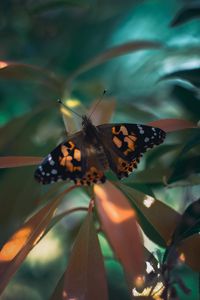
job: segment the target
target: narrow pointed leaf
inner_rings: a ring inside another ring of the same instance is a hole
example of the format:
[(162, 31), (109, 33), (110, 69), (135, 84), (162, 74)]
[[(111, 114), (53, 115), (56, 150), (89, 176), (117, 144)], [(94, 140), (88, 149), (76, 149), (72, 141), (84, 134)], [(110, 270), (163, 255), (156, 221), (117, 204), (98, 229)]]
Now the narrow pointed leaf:
[[(154, 229), (166, 244), (168, 243), (176, 227), (177, 223), (180, 219), (180, 215), (174, 210), (168, 206), (164, 203), (152, 197), (146, 195), (120, 183), (120, 187), (129, 198), (137, 209), (138, 209), (140, 213), (139, 218), (141, 222), (141, 225), (144, 231), (149, 237), (150, 239), (154, 240)], [(144, 217), (150, 225), (149, 227), (143, 226), (148, 224), (142, 222)], [(152, 229), (152, 233), (150, 232)]]
[(149, 122), (148, 125), (152, 126), (157, 127), (165, 131), (166, 132), (170, 132), (182, 130), (190, 128), (197, 128), (197, 125), (192, 122), (188, 121), (189, 120), (173, 119), (160, 119), (162, 120), (158, 120), (151, 122)]
[(17, 167), (28, 166), (35, 165), (40, 164), (43, 158), (42, 157), (38, 157), (20, 156), (3, 156), (5, 157), (0, 157), (0, 168), (8, 168)]
[(200, 199), (196, 200), (198, 201), (195, 201), (188, 206), (181, 217), (180, 221), (177, 225), (176, 229), (173, 235), (173, 242), (176, 242), (180, 240), (181, 239), (186, 238), (192, 234), (200, 232)]
[(67, 269), (64, 274), (61, 278), (52, 296), (51, 300), (68, 300), (72, 299), (83, 300), (108, 300), (105, 272), (104, 265), (97, 234), (93, 222), (92, 217), (92, 213), (88, 213), (87, 217), (81, 227), (77, 237), (74, 244), (69, 262)]
[(180, 25), (193, 19), (200, 18), (200, 7), (199, 3), (193, 3), (188, 5), (187, 5), (184, 7), (179, 11), (178, 12), (171, 22), (170, 26), (173, 27)]
[(103, 185), (95, 185), (94, 190), (97, 208), (101, 223), (102, 229), (105, 233), (112, 247), (117, 258), (121, 261), (130, 284), (134, 284), (133, 283), (136, 277), (143, 273), (144, 263), (142, 240), (141, 235), (139, 231), (136, 219), (136, 214), (134, 210), (129, 203), (129, 202), (122, 192), (110, 182), (107, 182)]
[(97, 66), (98, 65), (102, 64), (108, 60), (112, 59), (119, 56), (131, 53), (136, 51), (148, 49), (159, 49), (161, 48), (161, 44), (157, 42), (141, 40), (142, 41), (134, 41), (120, 45), (113, 47), (98, 55), (87, 63), (83, 65), (72, 74), (68, 79), (69, 82), (81, 74)]
[(44, 233), (44, 232), (51, 220), (53, 215), (63, 196), (72, 189), (75, 187), (71, 187), (41, 209), (35, 214), (18, 230), (14, 234), (9, 240), (5, 243), (0, 252), (0, 294), (2, 293), (11, 278), (18, 269), (28, 254), (38, 241)]
[(0, 78), (5, 79), (23, 80), (27, 80), (39, 82), (42, 82), (46, 84), (50, 87), (56, 88), (60, 88), (62, 84), (62, 82), (60, 78), (52, 72), (49, 71), (37, 66), (33, 65), (15, 62), (4, 61), (0, 61)]

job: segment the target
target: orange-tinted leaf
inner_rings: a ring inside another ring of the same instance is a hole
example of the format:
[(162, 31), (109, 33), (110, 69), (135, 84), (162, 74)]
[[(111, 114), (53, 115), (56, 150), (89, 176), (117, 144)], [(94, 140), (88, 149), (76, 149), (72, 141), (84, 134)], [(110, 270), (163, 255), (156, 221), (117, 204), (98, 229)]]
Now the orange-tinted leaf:
[(180, 254), (183, 254), (183, 260), (195, 271), (200, 272), (200, 236), (199, 234), (195, 234), (181, 241), (181, 243), (179, 249)]
[(101, 223), (102, 228), (106, 235), (117, 257), (121, 262), (123, 266), (129, 280), (132, 285), (134, 280), (135, 282), (136, 277), (143, 273), (144, 263), (142, 240), (138, 227), (136, 220), (136, 216), (135, 212), (122, 192), (112, 184), (109, 182), (104, 183), (106, 184), (100, 185), (95, 185), (94, 190), (97, 208)]
[(20, 156), (3, 156), (5, 157), (0, 157), (0, 168), (8, 168), (17, 167), (26, 166), (35, 165), (40, 164), (43, 158), (42, 157), (38, 157)]
[(157, 49), (161, 48), (161, 44), (157, 42), (141, 40), (142, 41), (134, 41), (117, 46), (113, 47), (98, 55), (87, 63), (83, 65), (72, 74), (68, 80), (70, 81), (78, 76), (83, 73), (93, 68), (98, 65), (102, 64), (108, 60), (116, 57), (130, 53), (136, 51), (147, 49)]
[(100, 101), (102, 102), (98, 103), (98, 100), (93, 103), (88, 113), (89, 117), (92, 112), (91, 119), (94, 125), (96, 125), (96, 126), (100, 124), (109, 123), (115, 108), (115, 99), (113, 98), (107, 97), (105, 101)]
[(25, 80), (29, 80), (33, 81), (42, 82), (46, 84), (50, 87), (59, 88), (61, 87), (62, 81), (52, 72), (43, 68), (33, 65), (21, 63), (4, 61), (0, 61), (0, 78), (4, 79)]
[(92, 213), (88, 213), (87, 217), (81, 227), (75, 242), (71, 255), (67, 269), (64, 274), (61, 278), (52, 296), (51, 300), (70, 300), (74, 299), (89, 300), (107, 300), (108, 298), (106, 282), (104, 265), (97, 234), (93, 223), (92, 217)]
[(160, 120), (159, 120), (148, 123), (148, 125), (152, 126), (157, 127), (164, 130), (166, 132), (170, 132), (182, 130), (190, 128), (197, 128), (197, 125), (192, 122), (188, 121), (189, 120), (173, 119), (162, 119)]
[[(164, 203), (150, 196), (144, 194), (136, 190), (125, 185), (120, 183), (120, 187), (124, 192), (133, 202), (139, 210), (143, 217), (147, 219), (148, 221), (160, 235), (167, 244), (169, 242), (178, 222), (181, 218), (180, 214)], [(142, 229), (146, 232), (145, 228)]]
[(7, 241), (3, 247), (0, 252), (0, 294), (1, 294), (11, 278), (20, 266), (28, 254), (31, 250), (36, 244), (44, 233), (44, 232), (51, 220), (53, 215), (63, 196), (72, 189), (75, 187), (72, 187), (62, 193), (56, 198), (51, 202), (41, 209), (34, 215)]

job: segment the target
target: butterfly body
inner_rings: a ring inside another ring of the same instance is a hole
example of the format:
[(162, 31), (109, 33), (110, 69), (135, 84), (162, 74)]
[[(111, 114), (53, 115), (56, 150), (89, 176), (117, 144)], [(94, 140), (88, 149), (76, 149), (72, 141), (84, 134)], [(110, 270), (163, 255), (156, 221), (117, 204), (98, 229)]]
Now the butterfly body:
[(85, 185), (89, 185), (92, 183), (101, 183), (105, 182), (106, 178), (104, 174), (106, 170), (110, 169), (117, 175), (119, 179), (126, 177), (136, 168), (141, 156), (147, 149), (159, 144), (162, 143), (165, 137), (165, 132), (160, 129), (145, 125), (131, 124), (104, 124), (95, 127), (87, 116), (82, 116), (82, 130), (70, 136), (69, 135), (67, 140), (56, 147), (44, 160), (35, 172), (35, 178), (40, 182), (44, 184), (52, 183), (61, 180), (73, 180), (76, 184)]

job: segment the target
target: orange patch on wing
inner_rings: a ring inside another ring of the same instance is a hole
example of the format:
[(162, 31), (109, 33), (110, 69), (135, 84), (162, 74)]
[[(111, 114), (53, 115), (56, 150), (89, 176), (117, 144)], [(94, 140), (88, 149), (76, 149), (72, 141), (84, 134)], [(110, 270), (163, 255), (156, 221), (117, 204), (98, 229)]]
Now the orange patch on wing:
[(121, 126), (120, 129), (120, 130), (123, 134), (123, 135), (127, 136), (128, 135), (128, 131), (126, 127), (125, 126)]
[(118, 137), (114, 136), (113, 139), (114, 144), (119, 148), (122, 146), (122, 142)]
[(69, 153), (66, 146), (65, 145), (61, 145), (61, 151), (63, 155), (64, 156), (68, 156), (69, 154)]
[(117, 132), (116, 127), (112, 127), (112, 133), (118, 135), (120, 132), (120, 128)]
[(77, 149), (75, 149), (74, 152), (74, 159), (78, 161), (81, 161), (81, 151)]

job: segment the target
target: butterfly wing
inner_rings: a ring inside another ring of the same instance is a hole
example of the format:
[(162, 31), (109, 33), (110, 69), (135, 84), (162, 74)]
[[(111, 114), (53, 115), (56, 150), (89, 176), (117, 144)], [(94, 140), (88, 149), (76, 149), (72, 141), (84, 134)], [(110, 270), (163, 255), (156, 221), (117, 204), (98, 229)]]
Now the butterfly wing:
[(101, 169), (98, 161), (96, 158), (96, 149), (86, 141), (83, 131), (81, 131), (69, 137), (67, 141), (62, 143), (55, 148), (44, 160), (37, 168), (35, 172), (35, 177), (37, 181), (44, 184), (48, 184), (56, 182), (62, 180), (73, 180), (77, 184), (84, 185), (88, 185), (93, 182), (104, 182), (105, 178), (104, 174)]
[(145, 125), (133, 124), (125, 124), (105, 124), (97, 126), (100, 136), (102, 143), (104, 146), (109, 162), (110, 168), (116, 173), (119, 178), (125, 177), (136, 168), (140, 158), (146, 150), (162, 143), (165, 137), (165, 132), (161, 129)]

